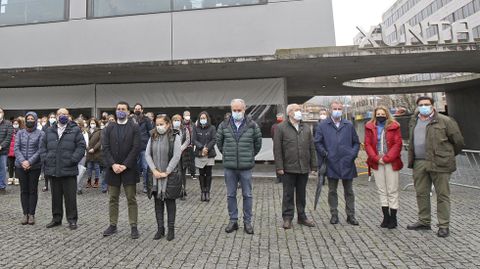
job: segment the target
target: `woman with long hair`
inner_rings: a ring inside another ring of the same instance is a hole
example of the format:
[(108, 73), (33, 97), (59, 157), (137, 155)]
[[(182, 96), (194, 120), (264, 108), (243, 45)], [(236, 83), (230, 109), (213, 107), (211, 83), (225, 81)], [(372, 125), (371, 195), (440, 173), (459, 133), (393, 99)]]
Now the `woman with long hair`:
[(168, 229), (167, 240), (170, 241), (174, 239), (175, 220), (176, 212), (176, 200), (181, 196), (182, 188), (182, 184), (179, 172), (179, 164), (181, 156), (181, 137), (173, 132), (171, 119), (165, 115), (158, 115), (155, 120), (155, 128), (150, 132), (151, 136), (146, 146), (145, 157), (148, 165), (151, 171), (151, 175), (147, 184), (147, 194), (149, 198), (154, 197), (156, 219), (158, 228), (153, 240), (157, 240), (165, 236), (164, 217), (164, 211), (166, 206), (168, 219)]
[(365, 125), (365, 146), (368, 157), (367, 164), (372, 168), (379, 193), (383, 216), (383, 220), (380, 227), (392, 229), (397, 227), (397, 212), (399, 205), (399, 171), (404, 167), (401, 158), (402, 143), (403, 143), (399, 124), (391, 115), (389, 110), (385, 106), (380, 106), (374, 109), (373, 118)]
[(211, 123), (210, 115), (204, 111), (198, 115), (198, 121), (193, 129), (193, 143), (195, 146), (195, 165), (199, 170), (199, 178), (201, 190), (201, 201), (210, 202), (210, 194), (212, 179), (212, 170), (215, 163), (216, 152), (214, 147), (216, 143), (216, 128)]

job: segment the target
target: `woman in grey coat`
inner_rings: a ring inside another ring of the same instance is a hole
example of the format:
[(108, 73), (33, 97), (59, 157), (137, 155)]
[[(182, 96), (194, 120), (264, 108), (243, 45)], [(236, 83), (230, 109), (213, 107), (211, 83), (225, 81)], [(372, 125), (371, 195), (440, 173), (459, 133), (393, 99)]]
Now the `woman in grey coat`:
[(159, 115), (155, 121), (155, 127), (151, 132), (151, 137), (148, 142), (145, 153), (145, 157), (152, 174), (147, 185), (147, 192), (150, 198), (154, 196), (155, 210), (158, 228), (157, 232), (154, 237), (155, 241), (165, 236), (164, 217), (164, 208), (167, 207), (168, 223), (168, 229), (167, 240), (170, 241), (174, 239), (174, 230), (176, 210), (176, 199), (180, 198), (182, 190), (182, 181), (179, 172), (179, 163), (181, 156), (181, 137), (173, 133), (172, 123), (170, 117), (163, 115)]

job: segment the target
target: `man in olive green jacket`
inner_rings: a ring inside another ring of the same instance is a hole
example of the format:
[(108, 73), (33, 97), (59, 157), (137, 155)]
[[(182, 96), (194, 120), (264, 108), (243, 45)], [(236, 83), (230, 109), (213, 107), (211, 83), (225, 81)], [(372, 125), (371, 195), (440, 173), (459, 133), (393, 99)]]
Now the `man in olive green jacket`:
[(305, 212), (306, 202), (306, 189), (309, 172), (316, 170), (317, 163), (315, 146), (314, 145), (312, 131), (307, 125), (302, 122), (302, 107), (297, 104), (292, 104), (287, 107), (288, 120), (279, 124), (274, 136), (274, 158), (278, 175), (285, 175), (282, 180), (283, 184), (282, 217), (284, 221), (283, 226), (284, 229), (291, 229), (295, 206), (295, 198), (296, 196), (297, 220), (298, 224), (304, 225), (308, 227), (315, 227), (314, 221), (308, 219)]
[(410, 130), (409, 155), (409, 168), (413, 168), (413, 176), (416, 193), (418, 209), (418, 221), (406, 227), (410, 230), (431, 230), (431, 218), (430, 190), (433, 182), (437, 196), (438, 237), (447, 237), (449, 233), (450, 207), (450, 193), (449, 182), (451, 174), (456, 170), (455, 156), (461, 153), (464, 144), (464, 140), (456, 121), (448, 117), (438, 113), (433, 107), (434, 102), (432, 98), (428, 97), (421, 97), (417, 100), (418, 112), (413, 117), (409, 125)]
[(244, 231), (248, 234), (253, 234), (252, 217), (253, 198), (252, 193), (252, 169), (255, 164), (255, 157), (260, 151), (262, 144), (262, 135), (259, 126), (251, 119), (245, 116), (246, 105), (244, 101), (240, 99), (235, 99), (231, 101), (232, 116), (221, 123), (217, 131), (217, 145), (219, 150), (223, 155), (223, 162), (227, 192), (228, 209), (230, 221), (225, 230), (228, 234), (238, 229), (237, 188), (239, 181), (242, 187), (243, 205)]

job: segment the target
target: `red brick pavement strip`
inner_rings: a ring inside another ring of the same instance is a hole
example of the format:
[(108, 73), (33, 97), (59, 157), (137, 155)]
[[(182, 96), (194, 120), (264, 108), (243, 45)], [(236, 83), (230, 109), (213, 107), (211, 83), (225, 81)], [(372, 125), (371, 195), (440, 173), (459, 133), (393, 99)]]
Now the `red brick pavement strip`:
[[(451, 236), (443, 240), (435, 235), (436, 230), (419, 232), (405, 230), (406, 225), (416, 220), (416, 207), (415, 194), (412, 189), (401, 192), (401, 206), (399, 212), (399, 229), (387, 230), (379, 228), (381, 217), (375, 183), (367, 181), (366, 176), (355, 180), (356, 204), (357, 217), (361, 226), (355, 227), (346, 224), (343, 199), (339, 201), (340, 225), (330, 225), (326, 194), (327, 186), (322, 195), (319, 208), (313, 212), (313, 204), (316, 181), (311, 179), (308, 186), (307, 214), (318, 224), (314, 229), (297, 225), (295, 220), (293, 229), (286, 231), (281, 228), (281, 208), (282, 186), (268, 179), (254, 179), (254, 215), (255, 235), (248, 235), (243, 232), (243, 224), (236, 233), (226, 234), (223, 230), (228, 221), (224, 183), (222, 178), (216, 178), (213, 184), (212, 199), (210, 203), (199, 202), (198, 182), (188, 180), (188, 201), (178, 201), (176, 239), (170, 243), (164, 239), (157, 241), (152, 240), (156, 227), (152, 201), (139, 191), (137, 198), (139, 205), (139, 228), (141, 235), (139, 240), (130, 240), (125, 198), (121, 198), (119, 233), (109, 238), (103, 238), (101, 234), (108, 224), (107, 196), (94, 189), (86, 189), (85, 194), (78, 197), (79, 211), (79, 229), (71, 232), (65, 224), (61, 227), (50, 229), (43, 228), (50, 220), (50, 193), (40, 193), (36, 226), (20, 226), (21, 213), (18, 187), (10, 187), (7, 195), (0, 196), (0, 254), (0, 268), (253, 268), (457, 268), (480, 268), (480, 224), (478, 220), (479, 202), (479, 191), (452, 187), (452, 209)], [(409, 178), (402, 178), (402, 186), (408, 183)], [(239, 191), (239, 212), (241, 212), (241, 196)], [(434, 214), (432, 223), (437, 223)], [(343, 197), (340, 186), (339, 197)], [(433, 205), (432, 213), (437, 209)]]

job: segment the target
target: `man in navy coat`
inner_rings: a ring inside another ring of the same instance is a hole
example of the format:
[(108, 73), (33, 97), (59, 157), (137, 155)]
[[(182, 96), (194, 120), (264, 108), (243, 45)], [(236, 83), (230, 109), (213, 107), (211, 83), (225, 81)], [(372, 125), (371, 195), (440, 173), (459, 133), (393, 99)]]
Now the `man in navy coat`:
[(330, 224), (339, 224), (338, 213), (338, 200), (337, 189), (339, 180), (341, 179), (344, 189), (345, 202), (346, 206), (347, 222), (352, 225), (360, 225), (355, 217), (355, 213), (353, 183), (353, 178), (357, 177), (356, 167), (354, 162), (358, 155), (360, 144), (358, 136), (352, 123), (346, 119), (342, 119), (343, 109), (343, 104), (337, 100), (331, 103), (331, 117), (327, 119), (317, 126), (315, 134), (315, 145), (319, 159), (326, 156), (327, 164), (327, 174), (329, 191), (328, 196), (328, 202), (330, 207), (331, 217)]

